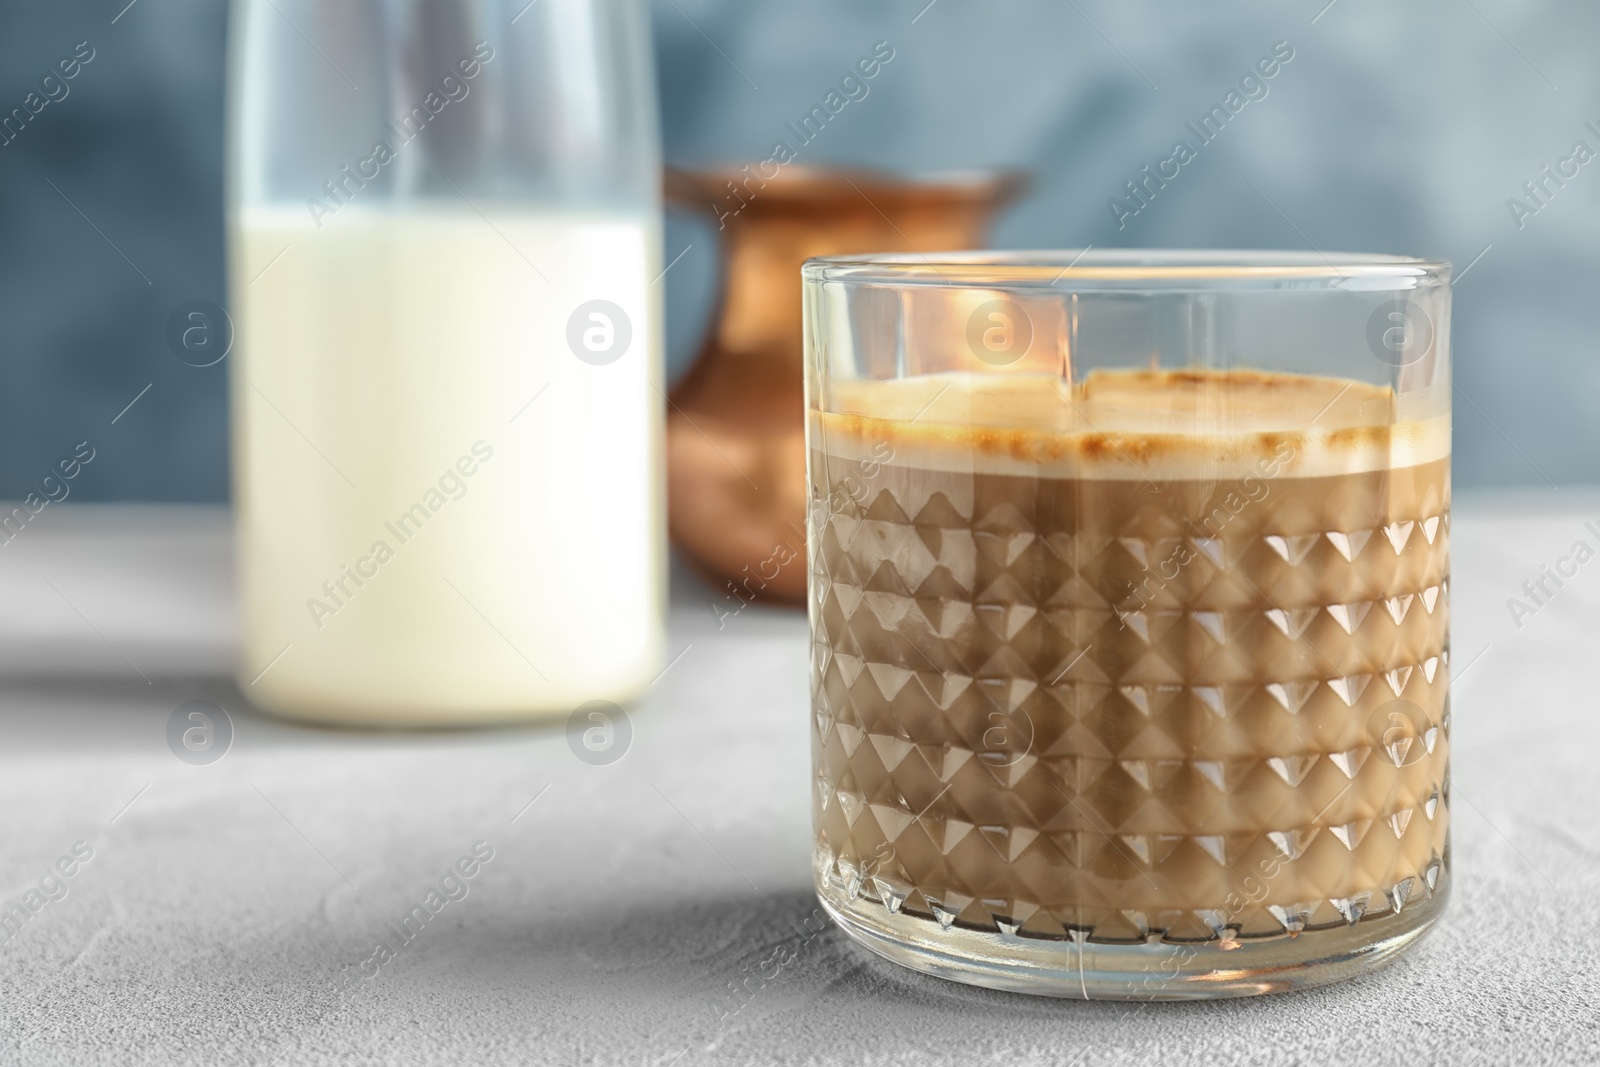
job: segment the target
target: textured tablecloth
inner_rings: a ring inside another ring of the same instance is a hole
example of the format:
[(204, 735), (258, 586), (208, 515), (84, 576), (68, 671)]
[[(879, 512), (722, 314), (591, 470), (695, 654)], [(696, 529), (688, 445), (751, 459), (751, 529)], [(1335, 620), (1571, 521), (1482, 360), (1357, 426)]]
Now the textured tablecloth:
[[(976, 990), (907, 972), (869, 956), (820, 919), (810, 888), (805, 620), (798, 614), (750, 608), (717, 624), (711, 591), (675, 577), (668, 669), (630, 716), (632, 739), (622, 760), (597, 767), (575, 757), (563, 725), (448, 733), (364, 733), (301, 728), (253, 714), (225, 673), (233, 649), (226, 514), (215, 510), (51, 507), (0, 554), (0, 904), (42, 902), (15, 931), (0, 931), (0, 1051), (14, 1063), (284, 1064), (1119, 1063), (1499, 1064), (1600, 1061), (1600, 807), (1595, 800), (1600, 737), (1592, 672), (1600, 672), (1600, 560), (1587, 563), (1532, 614), (1515, 618), (1506, 601), (1583, 539), (1600, 549), (1600, 495), (1569, 492), (1460, 499), (1453, 533), (1455, 894), (1441, 926), (1392, 968), (1335, 988), (1242, 1001), (1156, 1005), (1056, 1001)], [(165, 733), (174, 708), (198, 698), (228, 709), (235, 731), (227, 757), (200, 767), (175, 759)], [(443, 906), (403, 944), (393, 928), (432, 891)]]

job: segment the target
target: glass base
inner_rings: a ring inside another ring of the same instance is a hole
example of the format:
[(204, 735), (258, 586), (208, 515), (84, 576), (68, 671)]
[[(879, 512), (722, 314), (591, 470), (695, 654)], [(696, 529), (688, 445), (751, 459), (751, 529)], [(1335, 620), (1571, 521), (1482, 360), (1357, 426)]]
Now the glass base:
[(894, 913), (866, 895), (848, 901), (825, 883), (818, 886), (818, 899), (840, 927), (854, 940), (882, 957), (912, 969), (952, 981), (1012, 992), (1068, 998), (1137, 1001), (1205, 1000), (1259, 995), (1314, 987), (1362, 975), (1390, 961), (1419, 939), (1442, 913), (1449, 893), (1447, 872), (1429, 896), (1398, 913), (1390, 912), (1354, 923), (1262, 938), (1220, 939), (1202, 942), (1168, 941), (1154, 936), (1146, 943), (1107, 943), (1019, 936), (952, 925), (945, 929), (936, 920), (901, 911)]

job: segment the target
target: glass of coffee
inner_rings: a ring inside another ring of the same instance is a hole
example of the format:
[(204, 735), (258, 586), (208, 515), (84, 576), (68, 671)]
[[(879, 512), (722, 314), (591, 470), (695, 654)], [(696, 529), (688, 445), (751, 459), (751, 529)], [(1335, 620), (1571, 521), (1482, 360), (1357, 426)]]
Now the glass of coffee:
[(1448, 263), (1384, 256), (1225, 252), (1086, 251), (837, 257), (805, 264), (816, 892), (843, 930), (877, 953), (923, 972), (996, 988), (1061, 996), (1134, 999), (1216, 998), (1307, 987), (1360, 973), (1396, 956), (1439, 917), (1449, 892), (1449, 596), (1450, 400)]

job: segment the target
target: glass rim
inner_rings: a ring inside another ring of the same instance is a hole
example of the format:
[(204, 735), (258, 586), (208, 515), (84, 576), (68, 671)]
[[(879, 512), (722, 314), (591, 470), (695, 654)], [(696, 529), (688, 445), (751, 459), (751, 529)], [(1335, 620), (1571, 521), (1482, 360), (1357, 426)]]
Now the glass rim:
[(1145, 249), (1093, 248), (1080, 249), (984, 250), (928, 253), (914, 252), (852, 254), (810, 258), (801, 266), (802, 276), (806, 281), (911, 287), (1058, 288), (1069, 292), (1081, 282), (1110, 282), (1120, 287), (1162, 289), (1243, 289), (1272, 286), (1281, 283), (1351, 283), (1354, 288), (1383, 288), (1381, 281), (1392, 280), (1399, 289), (1448, 280), (1453, 266), (1449, 261), (1386, 254), (1301, 252), (1281, 250)]

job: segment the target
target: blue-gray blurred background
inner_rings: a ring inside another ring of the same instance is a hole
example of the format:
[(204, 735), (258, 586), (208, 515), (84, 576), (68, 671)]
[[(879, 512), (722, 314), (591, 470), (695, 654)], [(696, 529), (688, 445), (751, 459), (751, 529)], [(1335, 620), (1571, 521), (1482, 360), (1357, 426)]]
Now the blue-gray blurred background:
[[(1600, 92), (1600, 7), (1577, 0), (1219, 0), (1203, 3), (1143, 0), (656, 0), (654, 14), (666, 159), (679, 165), (756, 162), (878, 40), (896, 49), (893, 63), (808, 147), (806, 160), (920, 171), (1006, 165), (1034, 171), (1033, 192), (1000, 220), (996, 245), (1257, 247), (1409, 253), (1454, 260), (1458, 276), (1452, 336), (1457, 364), (1456, 473), (1459, 486), (1600, 482), (1600, 370), (1593, 356), (1600, 305), (1600, 161), (1584, 167), (1538, 205), (1522, 189), (1583, 141), (1600, 150)], [(78, 441), (90, 440), (97, 456), (73, 488), (81, 499), (223, 500), (228, 498), (226, 364), (194, 369), (173, 357), (163, 336), (168, 315), (189, 299), (224, 302), (222, 196), (224, 5), (217, 0), (14, 0), (0, 9), (0, 113), (7, 113), (84, 40), (95, 58), (20, 136), (0, 149), (0, 498), (23, 497)], [(1173, 183), (1120, 229), (1106, 203), (1180, 137), (1280, 40), (1295, 57)], [(698, 343), (718, 269), (711, 229), (691, 219), (670, 221), (667, 257), (693, 245), (667, 278), (669, 361), (680, 372)], [(1539, 210), (1515, 218), (1511, 197)]]

